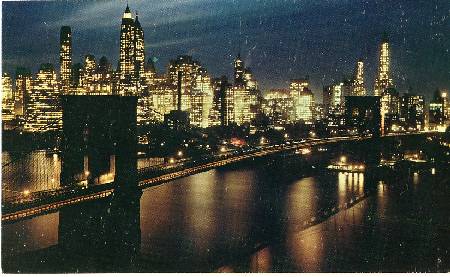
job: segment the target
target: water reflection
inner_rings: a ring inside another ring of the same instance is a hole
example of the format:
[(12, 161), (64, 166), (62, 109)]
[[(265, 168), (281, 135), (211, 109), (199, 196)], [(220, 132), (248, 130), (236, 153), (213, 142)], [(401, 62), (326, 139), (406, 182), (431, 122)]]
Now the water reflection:
[(26, 220), (7, 225), (2, 225), (2, 255), (7, 256), (7, 257), (17, 255), (21, 253), (33, 251), (49, 247), (58, 244), (58, 238), (59, 212), (57, 212)]
[(197, 179), (191, 178), (186, 184), (189, 188), (187, 189), (186, 206), (186, 223), (188, 236), (191, 238), (196, 251), (204, 251), (211, 248), (211, 244), (216, 234), (217, 229), (215, 212), (217, 212), (215, 205), (217, 202), (214, 198), (216, 197), (215, 188), (218, 184), (215, 183), (217, 170), (212, 170), (201, 175), (203, 176)]
[[(2, 256), (7, 258), (6, 269), (25, 268), (18, 260), (35, 260), (34, 271), (77, 272), (131, 271), (136, 272), (190, 272), (205, 271), (236, 272), (323, 271), (350, 271), (379, 270), (376, 263), (389, 249), (383, 249), (388, 245), (383, 227), (377, 227), (373, 219), (374, 215), (385, 216), (391, 194), (387, 194), (387, 184), (377, 183), (362, 174), (323, 174), (311, 177), (287, 176), (285, 171), (270, 165), (257, 169), (248, 167), (215, 169), (144, 190), (142, 195), (137, 191), (121, 189), (111, 198), (62, 209), (58, 214), (41, 216), (15, 224), (3, 226)], [(369, 197), (361, 199), (362, 194), (372, 189), (376, 190), (376, 194), (368, 193)], [(367, 249), (378, 251), (376, 258), (369, 256)], [(18, 230), (28, 234), (16, 238)], [(365, 267), (366, 261), (371, 259), (376, 261)], [(5, 249), (21, 249), (9, 250), (11, 254), (5, 257)], [(30, 255), (23, 259), (25, 251), (29, 251)], [(344, 204), (347, 208), (337, 209)], [(30, 241), (36, 243), (31, 248)]]

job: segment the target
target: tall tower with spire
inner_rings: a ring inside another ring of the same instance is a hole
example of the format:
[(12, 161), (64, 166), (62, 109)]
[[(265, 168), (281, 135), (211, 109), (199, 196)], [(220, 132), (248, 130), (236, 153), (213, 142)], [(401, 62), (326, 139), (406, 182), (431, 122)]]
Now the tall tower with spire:
[(60, 75), (62, 87), (62, 90), (65, 94), (69, 91), (71, 83), (72, 58), (72, 41), (71, 28), (68, 26), (62, 26), (60, 32)]
[(389, 43), (387, 37), (385, 36), (382, 41), (380, 51), (379, 62), (378, 75), (375, 81), (374, 92), (374, 96), (381, 96), (385, 90), (393, 86), (392, 78), (391, 80), (390, 75), (390, 58)]
[(123, 15), (122, 20), (120, 36), (120, 50), (118, 70), (119, 85), (118, 94), (123, 95), (139, 95), (141, 76), (143, 78), (145, 59), (144, 33), (137, 16), (134, 20), (128, 4)]
[(366, 92), (364, 84), (364, 63), (362, 60), (358, 60), (355, 70), (354, 75), (352, 87), (352, 95), (355, 96), (365, 96)]

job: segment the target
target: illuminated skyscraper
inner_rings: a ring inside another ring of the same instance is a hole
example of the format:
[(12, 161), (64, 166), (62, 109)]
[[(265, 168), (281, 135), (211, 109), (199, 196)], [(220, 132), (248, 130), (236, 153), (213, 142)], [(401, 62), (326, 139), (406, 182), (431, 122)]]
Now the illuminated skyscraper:
[(105, 56), (104, 56), (100, 58), (98, 65), (94, 74), (94, 81), (95, 91), (99, 94), (107, 95), (111, 95), (112, 94), (114, 82), (113, 77), (112, 67), (108, 60)]
[(446, 107), (448, 99), (447, 98), (447, 93), (445, 92), (441, 92), (438, 88), (434, 93), (433, 98), (429, 105), (429, 128), (434, 129), (438, 128), (444, 124), (447, 118), (446, 113)]
[(416, 95), (409, 93), (405, 93), (400, 99), (400, 120), (405, 129), (410, 131), (413, 130), (424, 130), (424, 124), (425, 118), (424, 114), (425, 108), (425, 103), (423, 95)]
[(258, 111), (258, 96), (255, 90), (250, 90), (243, 86), (234, 86), (232, 90), (233, 90), (232, 97), (233, 95), (233, 121), (238, 125), (242, 125), (247, 123), (250, 124), (253, 119), (255, 119), (256, 115)]
[(9, 121), (14, 119), (14, 99), (12, 83), (10, 76), (6, 73), (3, 73), (2, 76), (2, 120), (5, 121)]
[(134, 58), (135, 70), (135, 77), (136, 81), (140, 83), (142, 78), (144, 77), (145, 67), (145, 52), (144, 37), (144, 33), (140, 23), (138, 19), (138, 14), (136, 13), (134, 28), (135, 37), (134, 42), (135, 54)]
[(358, 60), (355, 70), (352, 87), (351, 95), (354, 96), (364, 96), (366, 95), (366, 91), (364, 85), (364, 64), (362, 60)]
[(17, 68), (16, 72), (15, 83), (16, 88), (14, 95), (15, 106), (14, 110), (16, 115), (23, 117), (25, 113), (26, 108), (31, 89), (31, 73), (29, 69), (23, 68)]
[(309, 89), (309, 81), (306, 79), (298, 79), (294, 80), (291, 80), (290, 87), (290, 94), (292, 98), (293, 102), (293, 108), (292, 121), (302, 120), (307, 123), (312, 123), (313, 118), (314, 104), (314, 98), (312, 93)]
[(382, 135), (386, 132), (393, 131), (397, 131), (398, 127), (397, 123), (399, 123), (400, 99), (398, 91), (394, 88), (390, 87), (392, 88), (385, 89), (382, 94), (381, 99), (381, 119)]
[(202, 67), (199, 62), (195, 60), (190, 56), (182, 55), (177, 57), (175, 60), (171, 60), (169, 65), (168, 72), (168, 80), (172, 85), (177, 86), (178, 82), (178, 72), (181, 71), (182, 80), (181, 84), (182, 84), (181, 90), (182, 96), (181, 109), (184, 111), (189, 111), (191, 107), (191, 99), (190, 95), (195, 85), (196, 80), (199, 73)]
[(205, 69), (201, 69), (198, 74), (195, 81), (195, 85), (192, 91), (191, 96), (190, 123), (195, 126), (203, 128), (209, 127), (209, 121), (210, 113), (212, 109), (213, 99), (213, 91), (211, 83), (211, 79), (208, 75)]
[(94, 55), (89, 54), (85, 56), (85, 57), (81, 79), (81, 87), (83, 87), (84, 93), (91, 94), (95, 92), (94, 74), (96, 73), (97, 68), (97, 64)]
[(323, 88), (323, 101), (324, 113), (326, 117), (328, 122), (327, 124), (329, 128), (333, 129), (341, 127), (345, 124), (344, 116), (345, 110), (345, 97), (348, 96), (348, 87), (344, 82), (340, 82)]
[(226, 76), (222, 76), (221, 78), (217, 78), (212, 81), (212, 85), (214, 92), (212, 107), (210, 112), (209, 119), (209, 126), (214, 126), (219, 125), (226, 126), (231, 121), (232, 115), (233, 103), (231, 83), (230, 85)]
[(123, 15), (122, 20), (120, 36), (120, 51), (118, 71), (119, 84), (118, 93), (120, 95), (137, 95), (140, 91), (141, 80), (144, 76), (145, 52), (144, 37), (144, 33), (137, 16), (135, 21), (127, 4), (126, 10)]
[(244, 85), (244, 73), (245, 69), (244, 67), (244, 63), (241, 58), (239, 53), (234, 62), (234, 84), (237, 85)]
[(290, 116), (293, 111), (293, 101), (289, 90), (285, 89), (273, 89), (266, 93), (264, 97), (263, 112), (272, 120), (273, 124), (277, 127), (285, 125), (290, 122)]
[(61, 81), (62, 89), (64, 93), (68, 93), (71, 85), (71, 80), (72, 58), (72, 41), (71, 28), (68, 26), (62, 26), (60, 32), (60, 77)]
[(390, 75), (390, 61), (389, 44), (387, 39), (385, 38), (382, 42), (380, 50), (379, 62), (378, 75), (375, 81), (374, 92), (374, 96), (381, 96), (384, 91), (389, 88), (393, 86), (392, 78), (391, 80)]
[(59, 94), (58, 82), (54, 68), (52, 64), (42, 64), (36, 78), (32, 83), (32, 90), (29, 99), (29, 104), (27, 105), (25, 130), (31, 132), (46, 132), (44, 131), (59, 129), (62, 125), (62, 113), (59, 98)]

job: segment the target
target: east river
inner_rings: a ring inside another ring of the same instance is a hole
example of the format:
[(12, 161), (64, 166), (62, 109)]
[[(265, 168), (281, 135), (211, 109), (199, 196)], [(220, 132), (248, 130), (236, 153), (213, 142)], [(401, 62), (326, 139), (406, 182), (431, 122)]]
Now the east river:
[(307, 168), (303, 165), (284, 166), (275, 161), (265, 160), (237, 164), (204, 172), (140, 191), (116, 193), (110, 198), (61, 209), (60, 211), (9, 224), (2, 224), (2, 267), (4, 272), (231, 272), (442, 272), (450, 270), (449, 257), (450, 235), (450, 189), (447, 168), (408, 174), (392, 180), (370, 180), (362, 173), (342, 173)]

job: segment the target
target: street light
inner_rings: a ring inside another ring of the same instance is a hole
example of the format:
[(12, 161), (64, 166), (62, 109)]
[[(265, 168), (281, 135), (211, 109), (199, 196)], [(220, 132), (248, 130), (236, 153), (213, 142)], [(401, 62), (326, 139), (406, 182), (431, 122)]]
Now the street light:
[(183, 156), (183, 152), (181, 151), (182, 150), (178, 151), (177, 155), (179, 156), (177, 157), (182, 157)]
[(265, 139), (266, 138), (262, 137), (260, 139), (260, 144), (264, 144), (265, 143)]
[(340, 158), (340, 162), (345, 164), (347, 160), (347, 157), (345, 156), (341, 156)]

